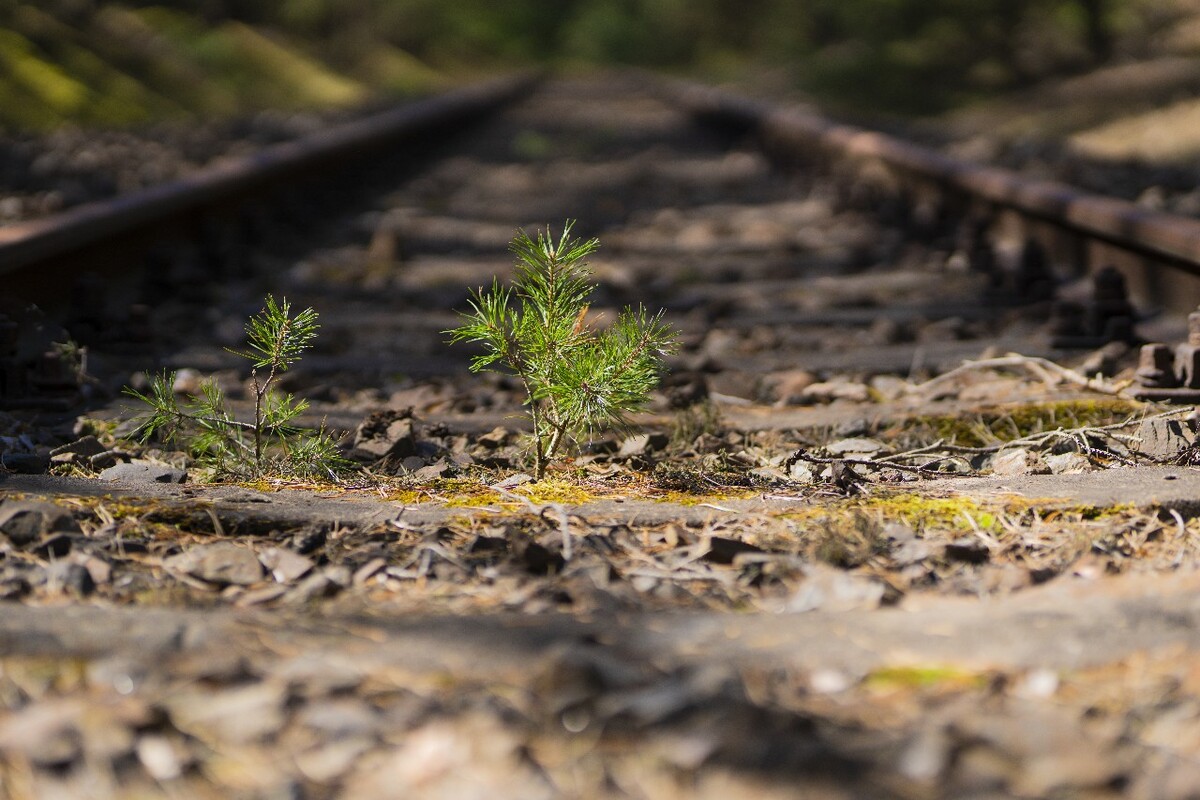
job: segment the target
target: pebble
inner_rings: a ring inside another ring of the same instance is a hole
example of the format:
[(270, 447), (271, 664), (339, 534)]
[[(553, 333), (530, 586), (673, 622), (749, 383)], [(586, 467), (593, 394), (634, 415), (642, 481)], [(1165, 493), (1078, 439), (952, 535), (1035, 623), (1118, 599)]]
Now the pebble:
[(1060, 454), (1044, 456), (1044, 462), (1051, 474), (1077, 474), (1095, 471), (1095, 467), (1087, 456), (1081, 453), (1064, 453)]
[(278, 583), (291, 583), (302, 577), (313, 569), (315, 563), (305, 556), (289, 549), (272, 547), (265, 550), (259, 557), (261, 563)]
[(94, 435), (87, 435), (75, 441), (53, 449), (50, 453), (51, 457), (63, 455), (78, 455), (86, 458), (102, 454), (107, 450)]
[(805, 565), (803, 582), (787, 601), (786, 608), (788, 612), (872, 610), (880, 607), (885, 591), (885, 585), (880, 581), (817, 564)]
[(51, 592), (72, 594), (79, 597), (86, 597), (95, 591), (96, 585), (89, 571), (81, 564), (68, 561), (54, 561), (46, 568), (47, 588)]
[(1189, 421), (1177, 419), (1143, 419), (1135, 434), (1141, 441), (1135, 445), (1135, 449), (1142, 454), (1159, 459), (1171, 459), (1178, 455), (1180, 451), (1192, 445), (1196, 438), (1196, 433)]
[(850, 456), (855, 457), (861, 457), (874, 455), (886, 449), (886, 445), (878, 440), (868, 438), (854, 437), (839, 440), (826, 445), (825, 449), (831, 456), (838, 457)]
[(263, 567), (252, 549), (227, 542), (220, 542), (212, 544), (196, 546), (164, 561), (164, 566), (173, 571), (182, 572), (204, 581), (220, 585), (251, 585), (260, 581), (263, 576)]
[(1017, 448), (997, 453), (991, 460), (991, 470), (994, 475), (1010, 477), (1034, 474), (1044, 474), (1049, 471), (1047, 467), (1041, 460), (1039, 455), (1025, 448)]
[(33, 501), (6, 501), (0, 507), (0, 530), (15, 546), (25, 546), (44, 535), (54, 532), (80, 532), (79, 525), (68, 511), (49, 502)]
[(31, 453), (19, 452), (7, 452), (0, 456), (0, 466), (9, 471), (20, 474), (42, 474), (48, 471), (52, 461), (49, 454), (40, 451)]
[(134, 482), (184, 483), (187, 479), (186, 471), (178, 469), (165, 465), (142, 461), (133, 461), (128, 463), (121, 463), (103, 470), (98, 477), (102, 480)]

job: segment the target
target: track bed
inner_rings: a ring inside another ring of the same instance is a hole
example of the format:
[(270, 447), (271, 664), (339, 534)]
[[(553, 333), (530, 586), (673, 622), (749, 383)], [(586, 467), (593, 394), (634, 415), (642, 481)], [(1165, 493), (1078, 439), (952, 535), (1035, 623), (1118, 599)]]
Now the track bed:
[[(425, 797), (1186, 798), (1200, 781), (1197, 575), (1199, 488), (1187, 410), (1140, 403), (1124, 394), (1137, 357), (1127, 346), (1096, 352), (1056, 350), (1044, 325), (1049, 307), (1007, 305), (991, 277), (972, 271), (957, 239), (921, 234), (844, 203), (833, 177), (784, 171), (744, 137), (704, 127), (630, 79), (552, 81), (453, 141), (453, 150), (273, 247), (214, 248), (240, 266), (200, 281), (190, 244), (167, 252), (168, 271), (194, 281), (151, 307), (152, 344), (137, 346), (119, 325), (91, 345), (98, 397), (84, 416), (13, 410), (0, 418), (21, 465), (64, 443), (52, 469), (0, 474), (0, 797)], [(568, 218), (603, 245), (591, 262), (600, 286), (589, 313), (598, 326), (628, 303), (665, 308), (682, 341), (660, 393), (632, 430), (586, 441), (542, 482), (524, 481), (522, 392), (509, 378), (468, 374), (469, 349), (445, 343), (472, 288), (512, 274), (507, 244), (516, 228), (558, 227)], [(337, 483), (262, 481), (208, 485), (186, 455), (125, 442), (135, 407), (106, 395), (158, 365), (214, 376), (244, 408), (246, 377), (228, 351), (267, 291), (322, 314), (316, 350), (287, 375), (286, 389), (313, 401), (306, 421), (344, 431), (343, 449), (369, 468)], [(132, 454), (142, 478), (106, 478), (76, 442), (89, 432), (116, 461)], [(1182, 337), (1182, 319), (1161, 318), (1154, 335)]]

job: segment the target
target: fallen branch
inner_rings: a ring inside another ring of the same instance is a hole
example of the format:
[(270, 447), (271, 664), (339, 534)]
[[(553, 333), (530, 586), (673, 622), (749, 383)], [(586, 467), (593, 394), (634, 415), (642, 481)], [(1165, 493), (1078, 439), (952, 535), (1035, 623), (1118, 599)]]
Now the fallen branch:
[(1012, 353), (1002, 357), (967, 362), (941, 375), (909, 388), (908, 392), (923, 392), (954, 380), (961, 375), (970, 372), (991, 369), (1020, 368), (1030, 371), (1050, 387), (1065, 381), (1104, 394), (1123, 396), (1124, 386), (1112, 383), (1099, 378), (1090, 378), (1083, 374), (1067, 368), (1047, 359)]

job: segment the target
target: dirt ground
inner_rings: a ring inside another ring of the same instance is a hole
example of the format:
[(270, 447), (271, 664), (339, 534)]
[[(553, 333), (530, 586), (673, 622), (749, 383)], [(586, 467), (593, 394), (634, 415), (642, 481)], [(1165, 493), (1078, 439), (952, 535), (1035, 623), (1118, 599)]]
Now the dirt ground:
[[(286, 249), (231, 251), (248, 277), (182, 291), (152, 307), (153, 347), (124, 347), (120, 326), (91, 345), (95, 403), (86, 413), (4, 412), (0, 519), (0, 797), (47, 797), (1182, 798), (1200, 796), (1200, 694), (1196, 595), (1200, 497), (1190, 408), (1141, 403), (1128, 395), (1137, 353), (1127, 345), (1070, 352), (1052, 347), (1046, 306), (1013, 306), (995, 277), (973, 272), (955, 236), (921, 236), (846, 202), (831, 180), (781, 172), (751, 143), (705, 131), (626, 78), (551, 82), (373, 202)], [(506, 246), (516, 227), (558, 226), (569, 217), (599, 240), (595, 325), (629, 302), (665, 308), (682, 341), (659, 393), (631, 430), (585, 440), (541, 482), (529, 481), (521, 389), (508, 377), (467, 373), (470, 350), (445, 343), (471, 288), (512, 273)], [(204, 467), (163, 443), (130, 441), (137, 408), (115, 393), (157, 363), (180, 370), (180, 392), (212, 375), (244, 411), (247, 377), (229, 352), (266, 290), (319, 310), (323, 327), (313, 353), (287, 375), (286, 388), (313, 401), (306, 421), (344, 432), (343, 451), (362, 468), (339, 481), (207, 481)], [(1162, 318), (1153, 334), (1183, 338), (1183, 320)], [(187, 276), (197, 255), (183, 248), (170, 269)]]

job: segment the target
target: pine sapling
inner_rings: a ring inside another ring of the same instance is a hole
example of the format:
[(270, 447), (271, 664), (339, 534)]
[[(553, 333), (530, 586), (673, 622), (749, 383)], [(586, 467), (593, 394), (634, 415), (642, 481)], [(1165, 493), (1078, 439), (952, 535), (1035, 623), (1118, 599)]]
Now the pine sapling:
[(597, 239), (583, 241), (569, 237), (574, 222), (568, 220), (557, 243), (547, 230), (532, 238), (522, 229), (510, 244), (518, 269), (512, 287), (501, 286), (494, 278), (492, 288), (475, 290), (460, 327), (447, 331), (452, 341), (480, 343), (484, 352), (472, 359), (471, 371), (506, 369), (522, 381), (533, 429), (534, 477), (543, 479), (547, 466), (571, 438), (607, 427), (627, 427), (629, 414), (644, 408), (659, 379), (663, 357), (675, 351), (676, 335), (663, 320), (663, 311), (650, 315), (643, 306), (623, 310), (610, 328), (598, 332), (588, 325), (589, 298), (595, 288), (586, 260), (600, 245)]
[(296, 363), (315, 338), (319, 327), (317, 311), (307, 308), (293, 316), (286, 297), (280, 304), (269, 294), (261, 311), (246, 323), (247, 349), (230, 351), (252, 362), (251, 379), (254, 409), (253, 422), (237, 420), (228, 409), (225, 396), (212, 378), (200, 383), (199, 394), (182, 404), (173, 391), (177, 373), (165, 372), (151, 378), (146, 394), (127, 387), (126, 393), (146, 403), (150, 409), (139, 425), (138, 434), (144, 442), (157, 434), (166, 442), (185, 441), (201, 462), (212, 467), (219, 476), (260, 477), (270, 474), (298, 477), (332, 477), (346, 465), (331, 435), (325, 430), (309, 431), (292, 424), (308, 407), (307, 401), (273, 389), (278, 377)]

